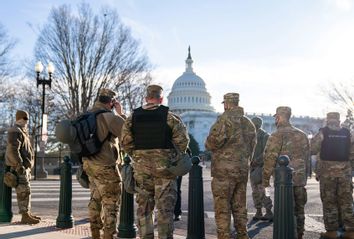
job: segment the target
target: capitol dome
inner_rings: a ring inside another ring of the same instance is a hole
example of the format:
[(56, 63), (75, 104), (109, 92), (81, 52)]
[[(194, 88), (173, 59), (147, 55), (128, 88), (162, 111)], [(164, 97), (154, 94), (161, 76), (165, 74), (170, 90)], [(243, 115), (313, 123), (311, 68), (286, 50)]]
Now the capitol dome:
[(207, 92), (204, 80), (194, 73), (192, 66), (193, 62), (190, 51), (190, 46), (188, 49), (188, 56), (186, 60), (186, 69), (184, 73), (179, 77), (178, 77), (174, 83), (171, 91), (167, 98), (168, 98), (168, 104), (171, 111), (175, 112), (180, 114), (185, 112), (192, 111), (214, 112), (214, 108), (210, 104), (211, 95)]

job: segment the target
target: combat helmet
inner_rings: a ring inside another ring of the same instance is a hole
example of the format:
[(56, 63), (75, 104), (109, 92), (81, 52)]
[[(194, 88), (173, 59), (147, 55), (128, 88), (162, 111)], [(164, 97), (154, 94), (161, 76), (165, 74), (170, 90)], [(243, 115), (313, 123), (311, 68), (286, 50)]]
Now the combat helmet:
[(83, 188), (87, 188), (88, 190), (89, 186), (89, 181), (88, 176), (84, 170), (83, 169), (83, 165), (80, 165), (78, 169), (77, 170), (76, 177), (79, 183)]
[(178, 152), (176, 157), (172, 163), (166, 169), (171, 173), (176, 176), (182, 176), (188, 173), (190, 170), (192, 166), (192, 164), (191, 157), (186, 153)]
[(74, 126), (73, 128), (71, 121), (69, 120), (62, 120), (56, 125), (55, 132), (56, 138), (61, 142), (66, 144), (70, 144), (74, 142), (76, 137), (76, 130)]

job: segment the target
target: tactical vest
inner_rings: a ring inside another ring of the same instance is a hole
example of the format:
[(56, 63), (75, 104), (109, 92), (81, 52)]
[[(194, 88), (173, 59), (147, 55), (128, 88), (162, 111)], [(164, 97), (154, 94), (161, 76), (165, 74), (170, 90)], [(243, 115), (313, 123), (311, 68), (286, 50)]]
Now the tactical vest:
[(169, 108), (161, 105), (157, 109), (153, 110), (145, 110), (141, 107), (134, 110), (132, 118), (132, 129), (134, 140), (135, 150), (147, 149), (168, 149), (173, 148), (172, 141), (172, 132), (171, 128), (167, 125), (167, 117)]
[(322, 131), (324, 138), (321, 145), (321, 149), (320, 156), (321, 160), (330, 161), (349, 161), (350, 149), (350, 133), (348, 129), (342, 128), (339, 130), (332, 130), (327, 127), (323, 127)]

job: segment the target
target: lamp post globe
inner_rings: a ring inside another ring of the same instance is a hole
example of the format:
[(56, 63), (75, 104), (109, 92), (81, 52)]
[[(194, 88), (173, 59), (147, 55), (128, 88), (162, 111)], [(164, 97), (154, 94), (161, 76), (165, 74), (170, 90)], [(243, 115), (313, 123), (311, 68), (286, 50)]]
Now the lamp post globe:
[(40, 159), (41, 157), (40, 167), (37, 172), (37, 163), (35, 163), (35, 179), (38, 178), (47, 178), (48, 173), (45, 169), (44, 164), (45, 150), (45, 146), (47, 135), (43, 135), (47, 133), (47, 129), (43, 127), (47, 125), (47, 115), (45, 112), (45, 91), (46, 87), (44, 86), (48, 85), (50, 89), (51, 88), (52, 76), (55, 70), (54, 64), (51, 62), (48, 63), (47, 68), (48, 78), (47, 78), (43, 76), (41, 78), (41, 74), (44, 68), (43, 64), (39, 60), (35, 65), (35, 69), (36, 75), (37, 87), (42, 84), (42, 98), (41, 111), (42, 109), (41, 116), (42, 114), (41, 121), (41, 130), (40, 137), (41, 135), (40, 142)]

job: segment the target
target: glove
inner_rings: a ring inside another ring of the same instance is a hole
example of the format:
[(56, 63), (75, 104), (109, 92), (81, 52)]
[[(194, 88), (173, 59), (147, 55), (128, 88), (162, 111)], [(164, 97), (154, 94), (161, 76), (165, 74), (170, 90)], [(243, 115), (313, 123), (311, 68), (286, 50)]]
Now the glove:
[(267, 180), (263, 178), (262, 183), (263, 187), (265, 188), (270, 187), (270, 185), (269, 180)]
[(16, 172), (21, 175), (24, 174), (26, 169), (25, 168), (23, 165), (18, 165), (16, 169)]
[(253, 159), (250, 164), (251, 167), (253, 168), (257, 166), (257, 164)]

